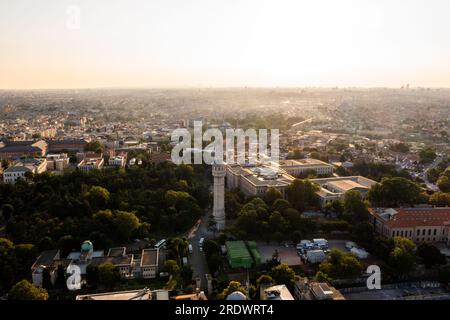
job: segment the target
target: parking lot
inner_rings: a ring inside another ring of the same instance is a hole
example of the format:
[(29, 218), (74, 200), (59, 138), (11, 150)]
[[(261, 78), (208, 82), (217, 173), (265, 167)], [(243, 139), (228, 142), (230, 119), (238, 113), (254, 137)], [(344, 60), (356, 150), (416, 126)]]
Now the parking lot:
[[(271, 243), (270, 245), (265, 242), (257, 242), (257, 248), (260, 253), (262, 257), (262, 261), (271, 260), (273, 253), (277, 250), (282, 263), (286, 264), (290, 266), (297, 266), (303, 264), (300, 258), (295, 247), (290, 243), (288, 247), (284, 244), (280, 245)], [(344, 252), (350, 252), (346, 249), (345, 244), (350, 240), (328, 240), (329, 248), (332, 249), (336, 249), (340, 250)]]
[(330, 250), (332, 249), (336, 249), (346, 252), (350, 251), (345, 247), (346, 242), (351, 241), (349, 240), (328, 240), (328, 242)]
[(272, 244), (268, 244), (264, 242), (257, 242), (257, 248), (260, 253), (262, 257), (262, 261), (271, 260), (273, 253), (277, 250), (282, 263), (283, 263), (289, 266), (297, 266), (302, 264), (301, 260), (299, 256), (295, 247), (291, 246), (287, 247), (283, 245)]

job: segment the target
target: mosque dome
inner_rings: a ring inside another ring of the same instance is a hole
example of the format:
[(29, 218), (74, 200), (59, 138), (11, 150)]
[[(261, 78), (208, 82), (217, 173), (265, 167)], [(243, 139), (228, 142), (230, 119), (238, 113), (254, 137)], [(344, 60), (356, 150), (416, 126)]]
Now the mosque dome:
[(81, 251), (84, 252), (88, 252), (93, 250), (93, 245), (91, 241), (87, 240), (83, 242), (81, 246)]
[(233, 292), (227, 296), (226, 300), (248, 300), (246, 296), (243, 293), (239, 291), (234, 291), (236, 292)]

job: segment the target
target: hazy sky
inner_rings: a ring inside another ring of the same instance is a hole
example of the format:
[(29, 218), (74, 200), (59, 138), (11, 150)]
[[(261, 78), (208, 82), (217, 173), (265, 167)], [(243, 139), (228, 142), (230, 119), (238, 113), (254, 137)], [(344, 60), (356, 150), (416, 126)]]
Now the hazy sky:
[[(0, 88), (50, 88), (132, 86), (386, 86), (398, 87), (409, 82), (413, 86), (450, 87), (450, 0), (200, 0), (0, 0)], [(71, 4), (80, 7), (80, 28), (69, 28), (77, 19), (66, 12)]]

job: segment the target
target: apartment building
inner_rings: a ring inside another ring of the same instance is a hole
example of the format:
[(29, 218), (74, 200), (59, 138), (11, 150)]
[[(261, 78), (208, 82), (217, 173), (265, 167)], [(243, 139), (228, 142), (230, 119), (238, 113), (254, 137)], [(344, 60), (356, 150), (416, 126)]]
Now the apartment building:
[(29, 172), (32, 174), (39, 174), (45, 172), (47, 169), (47, 159), (25, 159), (23, 160), (17, 161), (10, 167), (4, 170), (3, 175), (3, 182), (10, 184), (15, 184), (19, 178), (20, 179), (26, 180), (26, 173)]

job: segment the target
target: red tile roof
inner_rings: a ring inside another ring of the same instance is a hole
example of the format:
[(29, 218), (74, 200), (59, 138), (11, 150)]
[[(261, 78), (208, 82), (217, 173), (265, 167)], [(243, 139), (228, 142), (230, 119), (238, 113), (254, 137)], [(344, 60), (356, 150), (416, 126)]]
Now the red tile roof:
[[(450, 224), (450, 207), (444, 208), (399, 208), (394, 210), (398, 212), (391, 220), (385, 221), (385, 225), (391, 228), (410, 228), (420, 226), (420, 227), (435, 226), (442, 226)], [(372, 214), (376, 214), (372, 209)]]

